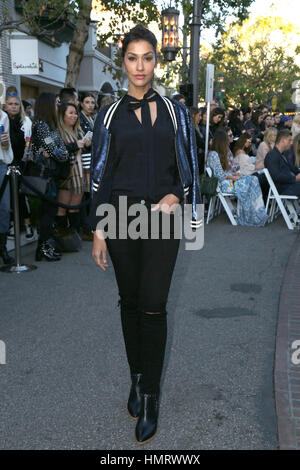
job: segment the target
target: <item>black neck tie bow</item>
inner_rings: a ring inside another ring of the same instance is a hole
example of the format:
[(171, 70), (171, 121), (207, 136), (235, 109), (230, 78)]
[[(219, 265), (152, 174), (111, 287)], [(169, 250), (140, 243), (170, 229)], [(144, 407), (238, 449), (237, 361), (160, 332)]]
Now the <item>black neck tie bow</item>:
[(151, 88), (150, 88), (146, 94), (145, 94), (141, 100), (137, 99), (128, 95), (129, 99), (130, 97), (130, 101), (128, 104), (128, 108), (129, 110), (133, 110), (137, 109), (141, 107), (143, 108), (146, 103), (150, 101), (154, 101), (156, 97), (156, 91)]

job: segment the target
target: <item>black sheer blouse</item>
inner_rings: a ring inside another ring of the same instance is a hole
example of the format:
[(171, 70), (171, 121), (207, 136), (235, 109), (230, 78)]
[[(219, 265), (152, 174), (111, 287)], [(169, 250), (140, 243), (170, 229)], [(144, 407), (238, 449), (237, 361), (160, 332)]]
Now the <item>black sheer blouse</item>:
[[(126, 195), (150, 200), (154, 203), (158, 202), (165, 195), (171, 193), (175, 195), (182, 201), (183, 197), (183, 188), (178, 171), (175, 150), (175, 134), (171, 118), (162, 98), (152, 89), (155, 94), (155, 99), (157, 106), (157, 116), (153, 125), (149, 122), (141, 123), (137, 117), (135, 111), (128, 107), (129, 103), (136, 99), (127, 94), (118, 107), (110, 126), (111, 136), (111, 145), (110, 150), (115, 158), (115, 164), (112, 182), (112, 195)], [(149, 107), (148, 101), (145, 106)]]

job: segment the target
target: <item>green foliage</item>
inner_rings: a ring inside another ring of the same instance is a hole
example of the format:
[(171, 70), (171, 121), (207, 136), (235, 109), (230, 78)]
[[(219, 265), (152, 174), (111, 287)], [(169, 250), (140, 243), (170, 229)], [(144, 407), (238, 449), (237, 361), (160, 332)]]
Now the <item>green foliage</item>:
[[(224, 32), (226, 25), (227, 18), (232, 15), (237, 22), (241, 23), (244, 19), (248, 17), (248, 9), (254, 0), (203, 0), (202, 4), (201, 19), (201, 29), (205, 29), (208, 28), (213, 29), (216, 35), (217, 36)], [(169, 63), (161, 80), (164, 85), (169, 87), (171, 84), (176, 87), (181, 83), (185, 83), (189, 81), (189, 60), (186, 60), (190, 53), (182, 50), (178, 53), (176, 61)], [(181, 5), (185, 20), (182, 30), (183, 35), (190, 36), (190, 25), (192, 21), (193, 9), (193, 0), (182, 0), (176, 2), (177, 7)], [(162, 64), (167, 64), (163, 59)]]
[[(207, 63), (215, 63), (215, 76), (222, 72), (224, 76), (224, 87), (226, 91), (223, 98), (225, 106), (247, 105), (251, 102), (254, 103), (271, 102), (273, 96), (278, 95), (278, 109), (284, 111), (286, 103), (291, 101), (291, 84), (300, 74), (300, 69), (295, 60), (300, 51), (297, 41), (300, 32), (290, 23), (284, 23), (281, 18), (267, 17), (269, 18), (258, 18), (255, 22), (248, 20), (241, 25), (231, 25), (228, 30), (222, 36), (212, 51), (201, 64), (199, 78), (201, 97), (205, 96), (205, 68)], [(284, 91), (279, 93), (280, 86)]]
[[(224, 32), (226, 21), (229, 16), (234, 16), (240, 23), (248, 17), (248, 11), (250, 6), (254, 0), (203, 0), (202, 5), (202, 13), (201, 20), (202, 28), (213, 28), (217, 34)], [(193, 0), (183, 0), (175, 2), (177, 5), (181, 4), (183, 11), (189, 15), (189, 20), (192, 20), (193, 6)]]
[[(28, 32), (31, 34), (38, 36), (52, 36), (59, 31), (63, 29), (68, 22), (76, 22), (78, 15), (83, 3), (83, 0), (16, 0), (15, 5), (16, 9), (21, 16), (21, 19), (13, 19), (8, 10), (5, 10), (0, 17), (0, 34), (5, 30), (11, 30), (16, 29), (24, 33)], [(3, 1), (1, 0), (0, 5), (2, 8)]]

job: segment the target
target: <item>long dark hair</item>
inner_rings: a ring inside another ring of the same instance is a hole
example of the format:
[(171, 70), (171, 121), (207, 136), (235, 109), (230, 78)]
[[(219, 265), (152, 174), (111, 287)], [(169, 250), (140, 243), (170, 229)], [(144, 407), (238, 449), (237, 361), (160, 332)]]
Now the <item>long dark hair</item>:
[(83, 110), (82, 109), (82, 105), (81, 105), (85, 99), (86, 98), (90, 97), (94, 99), (95, 103), (95, 107), (96, 105), (96, 101), (95, 97), (92, 93), (88, 92), (80, 92), (79, 97), (79, 111)]
[(259, 117), (263, 115), (263, 112), (259, 110), (257, 110), (252, 113), (252, 118), (251, 118), (254, 125), (255, 125), (258, 129), (259, 125), (258, 121)]
[(54, 94), (47, 92), (42, 92), (38, 97), (35, 103), (34, 122), (38, 120), (42, 120), (46, 122), (49, 126), (52, 131), (57, 129), (58, 125), (57, 121), (56, 104), (56, 99)]
[[(223, 108), (219, 107), (217, 107), (212, 110), (212, 111), (210, 119), (210, 124), (212, 125), (216, 125), (216, 126), (221, 128), (224, 127), (225, 112)], [(218, 124), (215, 124), (213, 120), (213, 116), (214, 117), (218, 115), (222, 115), (222, 119), (221, 120)]]
[(229, 114), (229, 125), (231, 128), (233, 132), (234, 136), (240, 136), (242, 132), (243, 128), (244, 130), (243, 124), (240, 119), (240, 116), (241, 110), (236, 108), (236, 109), (231, 110)]
[(212, 140), (211, 150), (213, 150), (217, 152), (219, 156), (222, 167), (224, 171), (228, 171), (228, 161), (227, 157), (229, 149), (229, 140), (228, 133), (222, 129), (217, 129)]
[(251, 146), (249, 146), (249, 149), (244, 149), (245, 144), (248, 139), (252, 139), (251, 135), (250, 134), (246, 132), (247, 133), (243, 133), (235, 143), (234, 148), (234, 153), (235, 157), (238, 150), (244, 150), (245, 153), (248, 154), (251, 148)]

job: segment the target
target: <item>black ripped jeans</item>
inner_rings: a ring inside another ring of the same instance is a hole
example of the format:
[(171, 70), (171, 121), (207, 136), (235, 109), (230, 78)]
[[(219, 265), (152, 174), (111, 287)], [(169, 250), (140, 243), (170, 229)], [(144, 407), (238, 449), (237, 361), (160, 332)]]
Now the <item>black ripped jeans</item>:
[[(159, 393), (160, 387), (160, 381), (163, 365), (167, 335), (167, 318), (166, 303), (180, 243), (180, 239), (175, 239), (171, 229), (171, 235), (169, 239), (162, 239), (160, 232), (159, 239), (133, 239), (129, 238), (123, 239), (106, 238), (107, 247), (115, 272), (119, 292), (122, 328), (129, 367), (131, 374), (142, 373), (141, 387), (142, 393)], [(119, 214), (118, 205), (113, 198), (111, 202), (116, 207), (117, 221), (117, 235), (119, 226), (118, 218)], [(141, 199), (133, 198), (128, 198), (128, 204), (141, 201)], [(145, 204), (150, 214), (151, 201), (147, 200)], [(137, 216), (129, 216), (126, 226)], [(167, 215), (171, 218), (175, 215)]]

